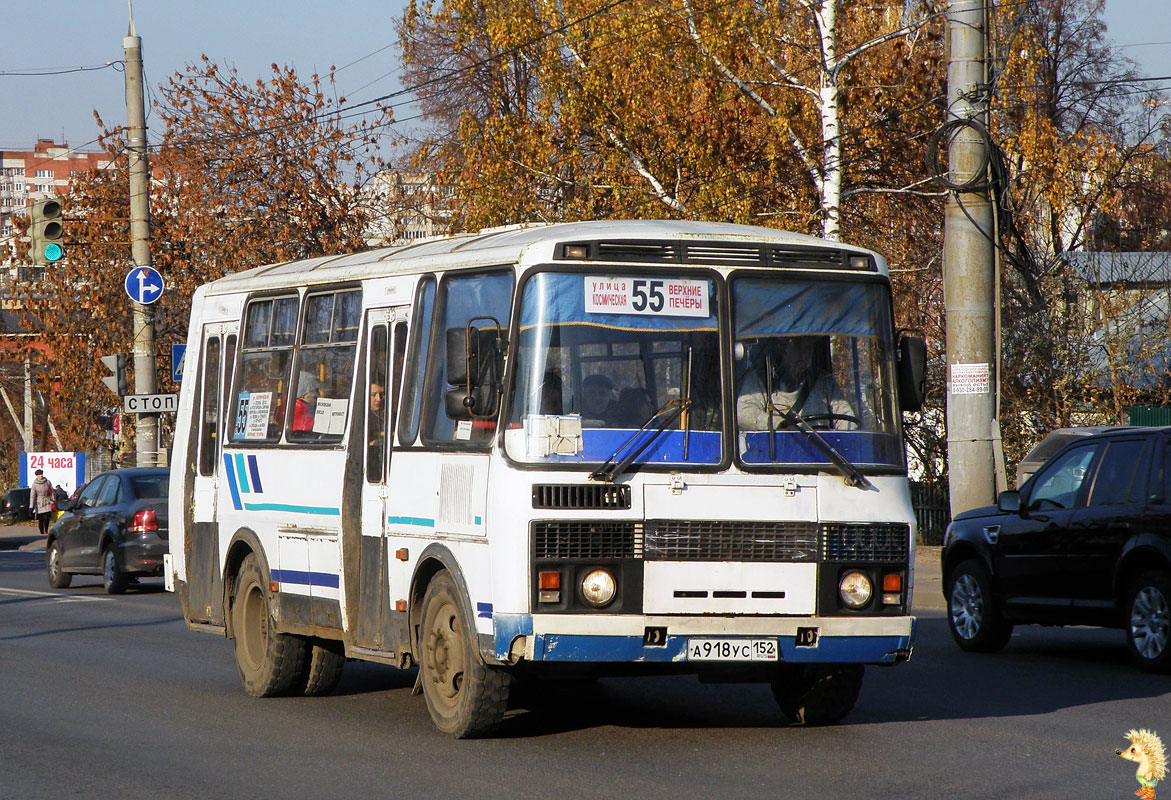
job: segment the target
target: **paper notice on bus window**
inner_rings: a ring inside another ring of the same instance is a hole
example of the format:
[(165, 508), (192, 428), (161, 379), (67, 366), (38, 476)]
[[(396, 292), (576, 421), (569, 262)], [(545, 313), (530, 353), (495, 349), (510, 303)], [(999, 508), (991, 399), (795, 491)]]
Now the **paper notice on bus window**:
[(246, 409), (245, 429), (243, 438), (246, 440), (263, 439), (267, 438), (272, 395), (272, 392), (252, 393), (241, 397), (241, 414)]
[(313, 432), (328, 435), (341, 435), (344, 431), (349, 399), (319, 397), (316, 403), (314, 417)]
[(629, 314), (694, 317), (706, 318), (710, 316), (709, 299), (709, 281), (700, 279), (585, 276), (584, 280), (585, 312), (592, 314)]

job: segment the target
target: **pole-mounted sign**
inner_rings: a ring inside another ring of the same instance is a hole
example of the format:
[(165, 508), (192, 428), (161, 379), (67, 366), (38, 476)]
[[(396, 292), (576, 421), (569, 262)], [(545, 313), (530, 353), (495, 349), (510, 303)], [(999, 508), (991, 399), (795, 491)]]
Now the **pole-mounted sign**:
[(125, 290), (130, 299), (141, 304), (152, 304), (160, 298), (163, 292), (164, 284), (161, 274), (153, 268), (148, 266), (140, 266), (132, 269), (128, 272), (125, 281)]

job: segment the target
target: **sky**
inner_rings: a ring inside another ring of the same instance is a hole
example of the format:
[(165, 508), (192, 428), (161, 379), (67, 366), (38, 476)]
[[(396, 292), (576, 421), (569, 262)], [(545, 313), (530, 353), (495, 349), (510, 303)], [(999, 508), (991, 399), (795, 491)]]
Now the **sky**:
[[(284, 0), (278, 4), (253, 0), (137, 0), (134, 4), (135, 27), (142, 39), (147, 85), (156, 86), (205, 54), (221, 64), (234, 65), (242, 78), (251, 80), (269, 75), (271, 63), (294, 66), (303, 77), (336, 65), (339, 93), (355, 104), (399, 90), (395, 20), (400, 17), (407, 0)], [(82, 150), (92, 149), (99, 130), (91, 114), (95, 108), (110, 125), (125, 119), (123, 73), (102, 65), (123, 59), (122, 39), (128, 29), (126, 0), (57, 0), (50, 4), (20, 0), (0, 0), (0, 150), (31, 150), (36, 138), (50, 138)], [(1152, 77), (1169, 77), (1156, 85), (1171, 87), (1171, 17), (1162, 0), (1105, 0), (1108, 35)], [(36, 76), (12, 73), (65, 70), (80, 67), (99, 67), (91, 70)]]

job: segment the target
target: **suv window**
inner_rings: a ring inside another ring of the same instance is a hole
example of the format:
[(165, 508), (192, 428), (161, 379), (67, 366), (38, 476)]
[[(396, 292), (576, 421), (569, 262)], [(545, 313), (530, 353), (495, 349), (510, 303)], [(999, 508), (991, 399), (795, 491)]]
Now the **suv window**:
[(1090, 506), (1108, 506), (1129, 503), (1142, 502), (1145, 489), (1145, 470), (1139, 470), (1140, 466), (1145, 464), (1148, 441), (1143, 439), (1130, 439), (1109, 442), (1103, 455), (1094, 483), (1089, 503)]
[(1100, 445), (1092, 444), (1072, 449), (1053, 461), (1035, 483), (1029, 499), (1029, 508), (1070, 508), (1074, 507)]

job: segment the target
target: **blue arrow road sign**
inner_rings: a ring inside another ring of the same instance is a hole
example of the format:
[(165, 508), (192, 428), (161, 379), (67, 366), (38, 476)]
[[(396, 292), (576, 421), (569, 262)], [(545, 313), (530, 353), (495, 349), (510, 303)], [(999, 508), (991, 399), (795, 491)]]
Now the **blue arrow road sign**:
[(187, 344), (171, 344), (171, 350), (172, 372), (172, 380), (177, 383), (182, 381), (183, 376), (184, 358)]
[(143, 266), (131, 269), (128, 273), (125, 280), (125, 289), (128, 295), (133, 301), (144, 304), (150, 304), (158, 300), (162, 293), (164, 286), (161, 274), (151, 267)]

